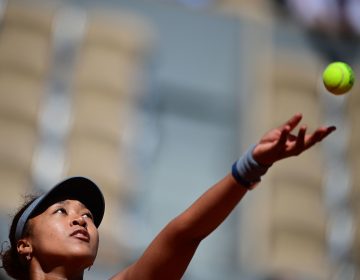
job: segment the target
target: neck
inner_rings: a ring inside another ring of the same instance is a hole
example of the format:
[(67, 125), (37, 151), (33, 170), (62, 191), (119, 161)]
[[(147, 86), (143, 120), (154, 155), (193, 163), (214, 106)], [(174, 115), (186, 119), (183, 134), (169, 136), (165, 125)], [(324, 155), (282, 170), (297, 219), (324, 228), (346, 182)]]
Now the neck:
[(59, 266), (53, 267), (50, 269), (44, 269), (35, 261), (37, 260), (32, 260), (30, 264), (29, 270), (30, 280), (83, 280), (83, 270), (74, 270), (75, 265), (71, 266), (71, 269), (68, 269), (64, 266)]
[(31, 271), (30, 274), (30, 280), (82, 280), (83, 278), (83, 276), (82, 275), (71, 277), (69, 277), (63, 274), (55, 272), (45, 273), (42, 271)]

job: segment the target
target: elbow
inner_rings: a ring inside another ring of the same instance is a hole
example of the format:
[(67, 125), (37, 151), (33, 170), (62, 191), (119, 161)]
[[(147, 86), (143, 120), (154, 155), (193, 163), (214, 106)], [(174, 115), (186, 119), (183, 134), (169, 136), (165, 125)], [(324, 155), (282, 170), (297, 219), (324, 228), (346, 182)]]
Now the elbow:
[(179, 216), (174, 219), (168, 224), (167, 229), (171, 234), (173, 237), (177, 242), (194, 243), (198, 244), (199, 243), (208, 235), (199, 224), (194, 223), (190, 220), (188, 219), (184, 219), (184, 217)]

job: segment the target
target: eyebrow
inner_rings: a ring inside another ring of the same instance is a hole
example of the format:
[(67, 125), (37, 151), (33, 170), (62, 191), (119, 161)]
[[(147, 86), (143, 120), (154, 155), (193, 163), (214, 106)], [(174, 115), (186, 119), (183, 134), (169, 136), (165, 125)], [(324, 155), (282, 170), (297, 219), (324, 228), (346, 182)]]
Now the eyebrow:
[[(64, 199), (66, 200), (62, 200), (54, 203), (52, 206), (60, 205), (64, 205), (69, 204), (69, 200), (72, 200), (70, 199)], [(78, 205), (79, 205), (83, 208), (91, 212), (89, 208), (81, 202), (78, 200), (74, 200), (72, 201), (76, 201)]]

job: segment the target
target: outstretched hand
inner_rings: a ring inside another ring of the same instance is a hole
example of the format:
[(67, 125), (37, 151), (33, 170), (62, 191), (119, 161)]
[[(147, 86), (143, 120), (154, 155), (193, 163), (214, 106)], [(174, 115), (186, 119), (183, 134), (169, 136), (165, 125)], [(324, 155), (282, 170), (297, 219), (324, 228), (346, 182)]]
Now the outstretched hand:
[(302, 114), (298, 113), (292, 117), (281, 126), (266, 133), (261, 139), (253, 151), (253, 158), (259, 163), (263, 165), (270, 165), (279, 160), (289, 157), (298, 155), (308, 149), (316, 143), (321, 141), (337, 128), (334, 126), (320, 127), (310, 134), (305, 133), (307, 129), (306, 125), (301, 125), (296, 135), (291, 133), (300, 122), (302, 118)]

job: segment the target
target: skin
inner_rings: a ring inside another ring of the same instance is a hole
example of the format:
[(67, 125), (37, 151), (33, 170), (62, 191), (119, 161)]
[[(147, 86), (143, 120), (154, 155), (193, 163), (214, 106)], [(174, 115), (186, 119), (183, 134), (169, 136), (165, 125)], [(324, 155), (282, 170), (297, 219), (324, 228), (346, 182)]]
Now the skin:
[(80, 201), (68, 199), (51, 205), (44, 212), (29, 220), (30, 226), (30, 233), (28, 237), (21, 239), (18, 243), (18, 250), (21, 255), (31, 257), (30, 264), (30, 279), (83, 279), (83, 270), (92, 265), (97, 253), (99, 238), (97, 229), (93, 222), (91, 213)]
[[(226, 176), (209, 189), (201, 196), (186, 210), (167, 224), (164, 229), (160, 232), (136, 262), (110, 279), (114, 280), (178, 280), (182, 277), (200, 242), (221, 224), (246, 194), (247, 190), (234, 180), (231, 174), (227, 174)], [(299, 155), (303, 152), (322, 140), (335, 130), (333, 126), (321, 127), (310, 133), (306, 132), (307, 128), (303, 125), (294, 133), (302, 118), (302, 114), (296, 114), (282, 125), (266, 133), (260, 140), (253, 151), (253, 156), (260, 164), (269, 165), (288, 157)], [(58, 238), (67, 251), (61, 253), (55, 247), (51, 249), (53, 253), (52, 258), (47, 261), (41, 256), (46, 250), (34, 254), (34, 258), (37, 262), (34, 266), (38, 271), (45, 267), (54, 269), (58, 272), (65, 272), (66, 279), (82, 279), (81, 271), (72, 271), (75, 262), (82, 268), (90, 263), (86, 256), (90, 256), (95, 252), (86, 246), (80, 245), (74, 249), (68, 248), (67, 242), (74, 244), (73, 240), (68, 240), (62, 236), (56, 237), (56, 234), (67, 235), (69, 231), (69, 223), (72, 219), (68, 217), (67, 222), (62, 222), (59, 227), (64, 226), (66, 229), (64, 233), (61, 229), (54, 229), (54, 238)], [(37, 244), (48, 244), (47, 240), (38, 241), (34, 238), (30, 240), (33, 246)], [(33, 231), (35, 236), (39, 239), (50, 239), (45, 235), (35, 235), (35, 233), (40, 234), (38, 229)], [(29, 279), (51, 279), (49, 278), (38, 278), (33, 273)], [(33, 224), (34, 228), (39, 227), (39, 223)], [(54, 265), (55, 260), (58, 265)], [(76, 215), (71, 217), (75, 219)]]

